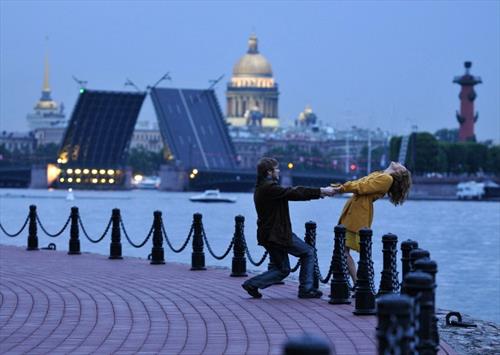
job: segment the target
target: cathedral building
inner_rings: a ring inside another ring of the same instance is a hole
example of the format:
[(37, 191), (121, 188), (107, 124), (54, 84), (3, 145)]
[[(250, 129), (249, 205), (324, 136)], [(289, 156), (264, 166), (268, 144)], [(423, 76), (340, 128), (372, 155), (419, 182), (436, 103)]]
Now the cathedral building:
[(274, 128), (279, 127), (278, 100), (279, 93), (277, 84), (274, 79), (271, 65), (264, 56), (259, 53), (258, 48), (258, 41), (256, 35), (251, 35), (248, 41), (248, 48), (247, 53), (234, 65), (231, 81), (228, 83), (226, 95), (227, 99), (227, 122), (235, 127), (252, 126), (258, 126), (266, 128)]

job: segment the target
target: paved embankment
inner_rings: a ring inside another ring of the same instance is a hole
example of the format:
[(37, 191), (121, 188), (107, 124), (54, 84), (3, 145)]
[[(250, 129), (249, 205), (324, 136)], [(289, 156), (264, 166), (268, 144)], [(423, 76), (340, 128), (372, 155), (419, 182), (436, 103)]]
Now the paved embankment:
[[(206, 271), (190, 271), (188, 265), (180, 264), (150, 265), (147, 260), (131, 258), (120, 260), (109, 260), (104, 256), (92, 254), (72, 255), (57, 251), (27, 251), (18, 247), (0, 246), (0, 352), (8, 354), (28, 353), (33, 354), (88, 354), (92, 353), (149, 354), (280, 354), (283, 344), (288, 337), (309, 333), (326, 340), (337, 354), (376, 354), (375, 316), (357, 317), (352, 314), (353, 305), (329, 305), (326, 299), (302, 300), (296, 297), (297, 287), (294, 283), (267, 288), (261, 300), (252, 299), (239, 287), (244, 278), (232, 278), (226, 269), (210, 269)], [(441, 344), (441, 354), (454, 354), (449, 345)]]

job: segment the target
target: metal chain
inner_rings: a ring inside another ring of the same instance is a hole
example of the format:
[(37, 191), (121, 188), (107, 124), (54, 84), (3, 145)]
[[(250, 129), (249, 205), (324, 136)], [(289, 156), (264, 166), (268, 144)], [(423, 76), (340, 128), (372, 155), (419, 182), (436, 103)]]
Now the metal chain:
[(317, 278), (318, 276), (318, 278), (321, 283), (325, 283), (325, 284), (329, 282), (329, 280), (333, 273), (333, 262), (330, 263), (330, 267), (327, 275), (324, 279), (322, 276), (319, 268), (317, 254), (316, 248), (314, 248), (314, 271)]
[(81, 219), (79, 215), (78, 217), (78, 221), (81, 228), (86, 238), (92, 243), (97, 243), (101, 241), (106, 235), (107, 234), (112, 223), (112, 218), (110, 218), (108, 223), (103, 233), (99, 238), (95, 240), (91, 238), (90, 237), (87, 233), (84, 227)]
[(292, 273), (296, 272), (299, 268), (301, 263), (300, 264), (300, 259), (298, 259), (296, 265), (289, 271)]
[(182, 246), (178, 249), (175, 249), (171, 243), (164, 227), (163, 221), (162, 220), (161, 226), (163, 235), (166, 242), (170, 249), (175, 253), (179, 253), (183, 251), (185, 249), (189, 242), (192, 236), (194, 228), (192, 224), (191, 227), (191, 228), (187, 237), (185, 241)]
[(258, 266), (262, 265), (266, 258), (267, 258), (268, 254), (267, 250), (266, 250), (261, 259), (257, 262), (255, 262), (253, 258), (252, 258), (246, 243), (246, 239), (244, 234), (242, 232), (242, 237), (246, 255), (251, 264), (258, 267)]
[(209, 252), (215, 259), (220, 260), (224, 259), (229, 253), (231, 250), (234, 244), (234, 235), (233, 237), (230, 244), (224, 254), (220, 256), (217, 256), (213, 251), (208, 241), (204, 228), (202, 226), (202, 235), (206, 245)]
[(3, 232), (4, 233), (9, 237), (15, 237), (22, 233), (22, 232), (25, 228), (27, 224), (29, 219), (29, 215), (28, 215), (23, 225), (20, 230), (16, 233), (8, 233), (4, 228), (0, 222), (0, 228)]
[(37, 214), (36, 219), (42, 230), (46, 235), (52, 238), (58, 237), (58, 236), (62, 234), (67, 227), (71, 219), (71, 216), (69, 216), (61, 230), (54, 234), (50, 233), (45, 229), (38, 216)]
[(152, 234), (154, 229), (154, 222), (152, 225), (148, 233), (148, 234), (143, 242), (139, 244), (135, 244), (129, 237), (124, 226), (122, 219), (120, 217), (120, 225), (125, 236), (128, 241), (132, 246), (136, 248), (140, 248), (145, 245), (147, 241), (148, 241)]

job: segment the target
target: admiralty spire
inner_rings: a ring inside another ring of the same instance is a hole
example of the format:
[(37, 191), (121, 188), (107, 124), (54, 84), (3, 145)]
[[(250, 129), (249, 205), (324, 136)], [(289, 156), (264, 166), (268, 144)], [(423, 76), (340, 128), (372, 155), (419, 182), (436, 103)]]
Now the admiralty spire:
[(28, 114), (27, 117), (29, 128), (32, 131), (43, 128), (52, 128), (65, 127), (66, 123), (63, 104), (59, 105), (51, 98), (51, 91), (49, 81), (49, 65), (48, 54), (45, 57), (43, 83), (41, 97), (34, 107), (34, 112)]

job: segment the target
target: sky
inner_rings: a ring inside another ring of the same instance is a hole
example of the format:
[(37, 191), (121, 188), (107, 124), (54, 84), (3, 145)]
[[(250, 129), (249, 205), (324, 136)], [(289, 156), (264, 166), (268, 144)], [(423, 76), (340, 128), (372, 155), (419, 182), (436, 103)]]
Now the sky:
[[(71, 77), (88, 81), (88, 89), (111, 90), (134, 90), (124, 84), (128, 77), (142, 90), (169, 72), (173, 80), (159, 86), (187, 88), (208, 88), (210, 79), (225, 75), (215, 89), (221, 106), (225, 110), (225, 89), (234, 65), (247, 49), (248, 37), (254, 32), (259, 40), (259, 51), (270, 61), (280, 92), (279, 107), (282, 126), (290, 125), (306, 105), (310, 105), (322, 123), (341, 129), (356, 126), (371, 129), (380, 128), (396, 134), (410, 133), (413, 124), (421, 131), (434, 132), (441, 128), (459, 128), (454, 114), (459, 108), (459, 86), (452, 83), (453, 77), (464, 73), (463, 61), (473, 61), (471, 72), (484, 80), (476, 88), (475, 109), (480, 113), (475, 132), (479, 141), (490, 139), (500, 143), (500, 1), (171, 1), (96, 1), (50, 1), (0, 0), (0, 130), (28, 131), (26, 115), (32, 111), (41, 94), (45, 54), (49, 55), (52, 98), (63, 103), (69, 116), (77, 100), (79, 86)], [(149, 97), (143, 105), (139, 120), (152, 121), (157, 120)]]

